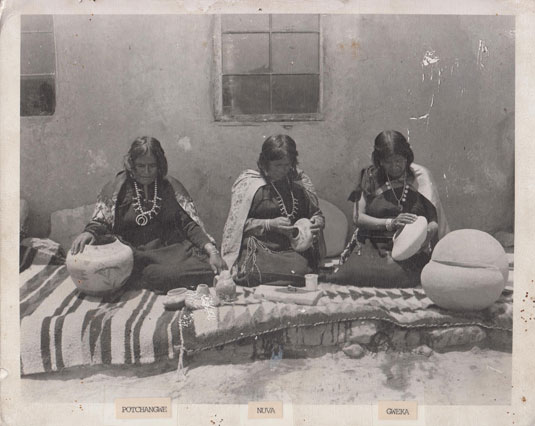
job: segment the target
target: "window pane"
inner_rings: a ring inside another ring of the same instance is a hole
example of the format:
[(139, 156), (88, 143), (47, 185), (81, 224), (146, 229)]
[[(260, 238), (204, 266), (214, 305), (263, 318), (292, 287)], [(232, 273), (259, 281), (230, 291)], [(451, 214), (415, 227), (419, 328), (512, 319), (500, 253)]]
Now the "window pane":
[(246, 31), (269, 31), (269, 15), (255, 15), (247, 14), (237, 15), (231, 14), (233, 15), (221, 15), (221, 20), (222, 32), (233, 31), (237, 31), (241, 32)]
[(55, 73), (55, 51), (53, 33), (21, 33), (21, 74), (30, 74)]
[(224, 34), (222, 37), (222, 65), (224, 74), (257, 73), (264, 73), (269, 72), (269, 34)]
[(283, 76), (273, 76), (272, 85), (273, 83), (272, 94), (273, 114), (290, 113), (314, 113), (318, 112), (319, 96), (319, 75), (285, 75)]
[(319, 36), (317, 33), (303, 34), (294, 34), (288, 33), (286, 34), (272, 34), (272, 65), (274, 73), (286, 73), (290, 74), (301, 73), (315, 73), (319, 72)]
[(263, 114), (270, 113), (269, 76), (223, 76), (223, 114), (227, 115), (246, 114)]
[(55, 110), (56, 103), (55, 98), (55, 77), (21, 77), (21, 97), (20, 112), (21, 116), (34, 116), (53, 115)]
[(276, 15), (272, 15), (272, 31), (319, 31), (319, 15), (299, 14), (280, 14)]
[(53, 32), (53, 22), (52, 15), (21, 15), (21, 31), (42, 31)]

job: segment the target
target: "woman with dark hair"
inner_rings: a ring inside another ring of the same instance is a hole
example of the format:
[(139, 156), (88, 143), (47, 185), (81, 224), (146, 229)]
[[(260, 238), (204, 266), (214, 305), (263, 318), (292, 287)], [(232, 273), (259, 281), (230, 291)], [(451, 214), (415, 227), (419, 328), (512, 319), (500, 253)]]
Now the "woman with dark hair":
[[(325, 277), (327, 281), (342, 284), (381, 287), (413, 287), (420, 284), (420, 274), (422, 269), (429, 260), (431, 251), (438, 240), (448, 232), (448, 227), (432, 177), (428, 170), (414, 163), (414, 154), (408, 142), (400, 132), (390, 130), (382, 132), (376, 137), (372, 157), (373, 165), (361, 171), (359, 183), (348, 199), (354, 203), (353, 219), (357, 228), (348, 246), (341, 256), (341, 266), (338, 271)], [(427, 235), (420, 251), (408, 259), (401, 261), (394, 261), (391, 256), (394, 234), (408, 224), (414, 223), (419, 215), (427, 219)]]
[(140, 137), (133, 142), (124, 160), (124, 171), (119, 172), (113, 180), (104, 186), (97, 200), (93, 216), (84, 230), (74, 241), (71, 248), (72, 255), (83, 251), (86, 244), (96, 244), (111, 233), (134, 249), (134, 267), (133, 278), (140, 278), (138, 283), (143, 287), (163, 292), (175, 287), (196, 285), (201, 282), (212, 282), (214, 274), (226, 268), (213, 239), (206, 231), (189, 194), (179, 181), (167, 174), (168, 166), (164, 151), (157, 139), (150, 137)]
[[(316, 270), (324, 249), (323, 233), (324, 219), (319, 207), (315, 190), (309, 178), (298, 167), (296, 143), (290, 136), (284, 135), (269, 136), (264, 142), (258, 161), (258, 170), (244, 170), (233, 185), (230, 211), (224, 229), (222, 247), (222, 253), (226, 263), (230, 267), (236, 282), (243, 285), (253, 286), (264, 283), (279, 285), (287, 284), (304, 285), (304, 275)], [(291, 244), (298, 231), (294, 225), (302, 218), (310, 219), (311, 224), (310, 229), (313, 236), (311, 247), (303, 251), (296, 251)]]

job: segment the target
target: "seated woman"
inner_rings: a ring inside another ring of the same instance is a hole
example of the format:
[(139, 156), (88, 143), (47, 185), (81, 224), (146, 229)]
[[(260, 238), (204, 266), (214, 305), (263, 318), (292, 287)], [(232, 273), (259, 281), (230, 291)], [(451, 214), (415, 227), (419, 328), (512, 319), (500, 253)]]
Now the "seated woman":
[[(373, 165), (362, 170), (356, 189), (351, 193), (349, 200), (354, 202), (354, 222), (357, 228), (351, 241), (341, 257), (342, 266), (336, 272), (324, 278), (329, 282), (351, 285), (381, 287), (412, 287), (420, 285), (420, 272), (430, 258), (431, 251), (438, 240), (448, 232), (448, 227), (433, 180), (428, 170), (421, 166), (413, 164), (414, 156), (409, 144), (403, 135), (396, 131), (384, 131), (376, 137), (372, 159)], [(426, 239), (420, 251), (405, 261), (394, 261), (391, 256), (394, 233), (406, 225), (414, 222), (418, 216), (424, 216), (428, 222)]]
[(140, 137), (133, 142), (124, 160), (124, 171), (119, 172), (113, 180), (104, 186), (98, 198), (92, 219), (81, 234), (74, 241), (70, 250), (74, 254), (83, 251), (86, 244), (97, 244), (105, 235), (114, 234), (123, 242), (130, 245), (134, 251), (134, 269), (131, 278), (140, 278), (137, 283), (142, 287), (163, 292), (175, 287), (196, 285), (201, 282), (211, 283), (215, 274), (226, 268), (212, 237), (207, 234), (189, 194), (179, 181), (167, 175), (168, 166), (164, 152), (158, 140), (151, 137)]
[[(324, 221), (312, 183), (304, 173), (296, 168), (298, 154), (295, 141), (287, 135), (278, 135), (269, 137), (264, 141), (257, 165), (260, 171), (244, 170), (233, 185), (230, 211), (225, 225), (222, 246), (223, 257), (233, 273), (236, 282), (241, 285), (254, 286), (260, 284), (284, 285), (291, 284), (299, 286), (304, 285), (304, 275), (315, 271), (324, 251), (323, 233)], [(309, 218), (312, 224), (313, 245), (305, 252), (297, 252), (292, 248), (291, 241), (297, 231), (294, 225), (300, 218)]]

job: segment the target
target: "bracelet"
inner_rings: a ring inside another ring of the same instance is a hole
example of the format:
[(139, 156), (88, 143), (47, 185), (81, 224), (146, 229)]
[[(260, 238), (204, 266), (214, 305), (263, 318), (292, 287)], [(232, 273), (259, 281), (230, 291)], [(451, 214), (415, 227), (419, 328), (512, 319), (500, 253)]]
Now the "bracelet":
[(386, 224), (385, 222), (386, 230), (388, 231), (392, 231), (393, 229), (393, 220), (391, 217), (390, 219), (386, 219)]
[(214, 254), (219, 254), (219, 250), (213, 245), (212, 245), (207, 249), (206, 250), (207, 254), (211, 255)]

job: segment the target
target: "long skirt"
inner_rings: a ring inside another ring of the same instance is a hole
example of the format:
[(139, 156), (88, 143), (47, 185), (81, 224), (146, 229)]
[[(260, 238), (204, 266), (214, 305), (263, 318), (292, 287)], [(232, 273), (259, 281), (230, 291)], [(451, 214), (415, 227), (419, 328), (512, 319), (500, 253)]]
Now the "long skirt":
[(291, 285), (301, 287), (305, 285), (305, 280), (304, 275), (313, 272), (306, 257), (299, 253), (292, 250), (278, 251), (271, 250), (258, 241), (255, 237), (251, 237), (245, 241), (238, 261), (239, 271), (236, 283), (243, 286), (256, 286), (262, 284), (280, 286)]
[(183, 287), (189, 287), (193, 289), (201, 282), (212, 286), (214, 274), (207, 260), (207, 256), (203, 254), (188, 240), (163, 247), (160, 240), (155, 240), (147, 244), (134, 249), (134, 270), (132, 274), (132, 285), (164, 293), (174, 288)]
[(378, 248), (368, 240), (360, 246), (360, 250), (355, 249), (345, 263), (341, 265), (337, 272), (328, 274), (323, 278), (328, 282), (345, 285), (352, 285), (364, 287), (399, 288), (415, 287), (420, 285), (420, 275), (423, 268), (429, 260), (429, 255), (423, 252), (419, 253), (404, 261), (394, 261), (390, 255), (390, 251)]

